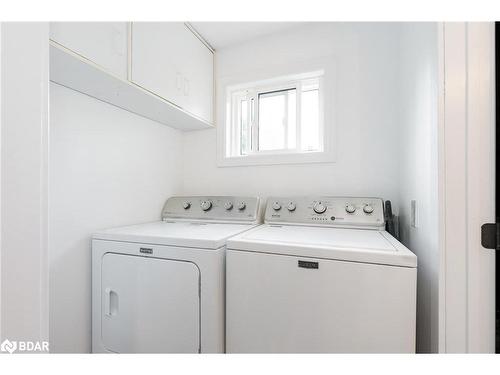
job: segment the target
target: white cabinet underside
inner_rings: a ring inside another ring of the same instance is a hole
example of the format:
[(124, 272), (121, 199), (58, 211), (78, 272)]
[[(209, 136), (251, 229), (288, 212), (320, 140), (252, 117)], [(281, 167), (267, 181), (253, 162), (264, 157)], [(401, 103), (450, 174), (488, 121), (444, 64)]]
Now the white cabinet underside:
[(110, 74), (92, 62), (56, 43), (51, 40), (50, 45), (50, 81), (72, 89), (154, 121), (182, 130), (196, 130), (209, 128), (213, 125), (154, 94), (130, 82)]

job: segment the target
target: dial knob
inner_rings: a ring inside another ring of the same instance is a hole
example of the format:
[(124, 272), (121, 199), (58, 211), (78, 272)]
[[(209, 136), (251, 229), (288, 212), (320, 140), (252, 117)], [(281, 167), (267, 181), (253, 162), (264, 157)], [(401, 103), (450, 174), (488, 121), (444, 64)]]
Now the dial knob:
[(229, 201), (228, 201), (224, 203), (224, 206), (226, 210), (231, 210), (233, 207), (233, 203)]
[(296, 204), (293, 202), (289, 202), (287, 206), (288, 211), (292, 212), (293, 211), (296, 209)]
[(348, 204), (347, 206), (346, 204), (345, 211), (350, 214), (351, 214), (355, 212), (356, 211), (356, 207), (354, 205)]
[(276, 211), (279, 211), (281, 208), (281, 204), (279, 202), (275, 202), (272, 204), (272, 208)]
[(200, 207), (201, 207), (203, 211), (207, 211), (211, 209), (212, 205), (212, 202), (208, 200), (204, 201), (202, 201), (200, 205)]
[(239, 211), (240, 210), (244, 210), (246, 207), (246, 203), (244, 202), (239, 202), (237, 207)]
[(316, 213), (321, 214), (325, 212), (327, 208), (328, 207), (321, 202), (318, 202), (314, 204), (313, 209)]
[(367, 204), (363, 207), (363, 211), (367, 214), (371, 214), (374, 210), (373, 206)]
[(191, 203), (186, 201), (186, 202), (183, 203), (183, 208), (185, 209), (189, 209), (191, 207)]

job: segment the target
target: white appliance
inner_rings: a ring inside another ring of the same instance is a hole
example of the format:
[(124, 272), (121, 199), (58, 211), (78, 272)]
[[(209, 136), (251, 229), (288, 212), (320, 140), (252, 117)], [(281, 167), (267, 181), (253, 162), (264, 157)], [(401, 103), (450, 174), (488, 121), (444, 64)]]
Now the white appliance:
[(162, 211), (162, 221), (107, 230), (94, 234), (92, 242), (92, 346), (93, 352), (144, 353), (179, 353), (224, 352), (225, 243), (228, 238), (252, 228), (258, 223), (259, 199), (251, 197), (171, 197), (165, 204)]
[(354, 353), (415, 352), (416, 298), (417, 257), (384, 230), (383, 200), (374, 198), (313, 197), (309, 198), (269, 198), (263, 225), (234, 237), (227, 242), (226, 265), (226, 352), (292, 353), (307, 352)]

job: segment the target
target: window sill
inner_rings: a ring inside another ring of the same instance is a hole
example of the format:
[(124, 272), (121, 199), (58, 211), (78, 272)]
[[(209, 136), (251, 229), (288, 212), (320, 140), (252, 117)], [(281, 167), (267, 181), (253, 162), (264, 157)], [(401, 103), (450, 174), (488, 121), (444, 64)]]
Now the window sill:
[(280, 154), (254, 155), (226, 157), (218, 157), (217, 166), (220, 167), (251, 166), (267, 165), (290, 164), (326, 163), (331, 163), (335, 162), (335, 158), (333, 152), (306, 152), (304, 153)]

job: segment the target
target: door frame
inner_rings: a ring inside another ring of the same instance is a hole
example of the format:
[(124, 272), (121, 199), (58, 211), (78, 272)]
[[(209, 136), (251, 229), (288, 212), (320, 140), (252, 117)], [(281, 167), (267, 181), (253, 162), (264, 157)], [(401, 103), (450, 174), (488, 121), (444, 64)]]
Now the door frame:
[(0, 22), (0, 64), (0, 106), (1, 110), (0, 117), (0, 262), (0, 341), (7, 339), (14, 341), (49, 341), (49, 276), (48, 239), (48, 183), (49, 127), (48, 101), (49, 91), (49, 51), (48, 44), (49, 22)]
[(494, 22), (484, 23), (440, 23), (438, 37), (440, 82), (439, 86), (438, 157), (439, 161), (438, 170), (440, 264), (439, 279), (439, 351), (448, 353), (495, 352), (495, 252), (481, 247), (481, 224), (495, 221), (495, 107)]

